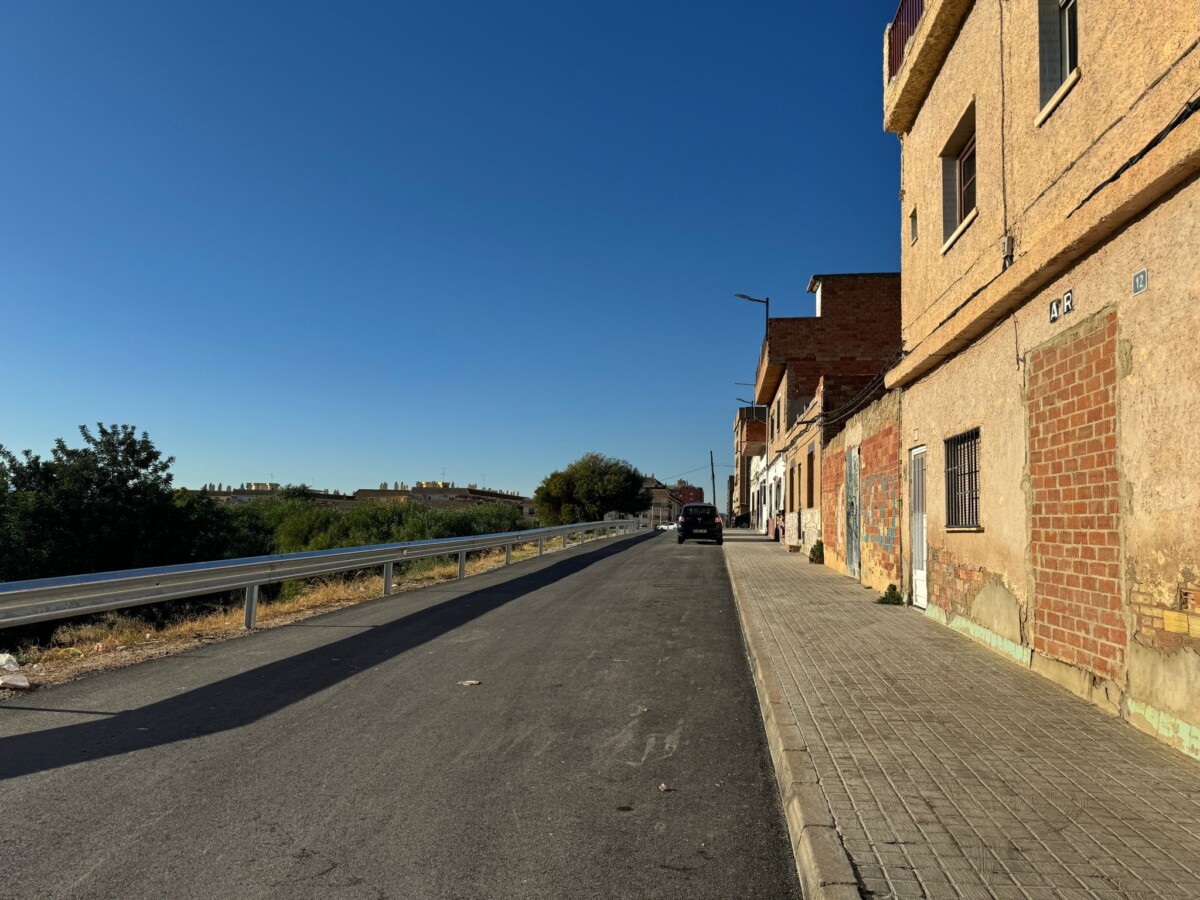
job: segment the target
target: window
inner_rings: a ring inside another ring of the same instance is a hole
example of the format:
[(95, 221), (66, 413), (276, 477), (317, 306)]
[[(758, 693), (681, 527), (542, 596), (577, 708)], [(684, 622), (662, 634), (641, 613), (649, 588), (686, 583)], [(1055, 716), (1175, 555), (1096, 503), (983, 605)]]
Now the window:
[(1078, 58), (1077, 37), (1078, 23), (1077, 0), (1060, 0), (1060, 22), (1059, 41), (1060, 47), (1062, 80), (1065, 81), (1078, 66)]
[(812, 509), (814, 506), (814, 464), (815, 457), (813, 444), (808, 447), (806, 470), (806, 508)]
[(1039, 53), (1040, 75), (1040, 104), (1043, 108), (1052, 100), (1078, 67), (1078, 0), (1039, 0)]
[(909, 218), (910, 228), (910, 244), (915, 244), (918, 237), (918, 215), (917, 210), (915, 207), (911, 213)]
[(979, 528), (979, 446), (980, 430), (977, 428), (945, 440), (946, 528)]
[(946, 245), (943, 252), (947, 250), (972, 217), (976, 209), (977, 164), (975, 107), (972, 103), (951, 135), (941, 154), (943, 174), (943, 240)]
[(964, 221), (969, 213), (975, 210), (976, 204), (975, 200), (976, 162), (975, 152), (976, 144), (974, 134), (970, 139), (959, 155), (957, 162), (958, 222)]

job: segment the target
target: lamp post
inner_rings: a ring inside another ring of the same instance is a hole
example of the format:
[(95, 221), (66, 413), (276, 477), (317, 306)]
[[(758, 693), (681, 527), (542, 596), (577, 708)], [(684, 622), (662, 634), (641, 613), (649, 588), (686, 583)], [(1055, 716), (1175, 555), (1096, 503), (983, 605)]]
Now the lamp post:
[(765, 308), (765, 317), (764, 340), (766, 339), (769, 326), (769, 297), (761, 299), (756, 298), (740, 293), (733, 295), (738, 299), (763, 304)]

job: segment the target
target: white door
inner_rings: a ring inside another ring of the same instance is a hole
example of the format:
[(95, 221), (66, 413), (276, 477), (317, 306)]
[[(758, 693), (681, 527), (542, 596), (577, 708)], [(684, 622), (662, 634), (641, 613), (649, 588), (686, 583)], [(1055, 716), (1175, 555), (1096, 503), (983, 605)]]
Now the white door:
[(926, 448), (922, 447), (911, 451), (910, 464), (910, 494), (912, 561), (912, 603), (915, 608), (926, 609), (928, 600), (927, 585), (927, 567), (925, 474)]

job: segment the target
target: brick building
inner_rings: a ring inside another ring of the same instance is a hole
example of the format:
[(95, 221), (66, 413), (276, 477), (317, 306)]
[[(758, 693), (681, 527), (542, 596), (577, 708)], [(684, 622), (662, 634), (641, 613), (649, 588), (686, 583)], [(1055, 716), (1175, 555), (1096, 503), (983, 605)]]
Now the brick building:
[[(814, 527), (804, 529), (803, 539), (796, 538), (802, 517), (798, 485), (811, 477), (803, 471), (813, 447), (812, 467), (822, 464), (818, 448), (833, 434), (827, 430), (808, 432), (814, 419), (836, 409), (840, 415), (864, 385), (874, 382), (876, 393), (881, 388), (883, 371), (898, 359), (900, 347), (900, 275), (893, 273), (814, 275), (807, 289), (816, 296), (816, 316), (769, 319), (756, 373), (755, 401), (766, 406), (765, 460), (751, 492), (762, 512), (757, 520), (758, 528), (796, 551), (816, 541), (817, 514), (807, 513)], [(813, 471), (814, 495), (823, 481), (818, 471)], [(862, 397), (855, 411), (871, 401)], [(814, 405), (820, 387), (822, 400)]]
[(1200, 19), (1195, 0), (990, 3), (930, 0), (905, 4), (885, 39), (884, 127), (900, 136), (904, 359), (888, 374), (887, 387), (902, 390), (902, 469), (907, 512), (901, 522), (905, 588), (934, 616), (1194, 755), (1200, 756), (1200, 559), (1200, 453), (1194, 413), (1200, 388), (1200, 252)]

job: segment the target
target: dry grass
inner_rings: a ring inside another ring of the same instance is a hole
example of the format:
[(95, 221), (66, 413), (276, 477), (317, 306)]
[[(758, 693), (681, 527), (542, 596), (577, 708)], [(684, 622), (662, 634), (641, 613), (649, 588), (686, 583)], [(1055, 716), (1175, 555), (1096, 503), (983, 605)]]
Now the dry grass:
[[(112, 613), (85, 624), (66, 624), (57, 629), (48, 644), (23, 646), (15, 652), (23, 670), (37, 686), (64, 683), (92, 673), (122, 667), (199, 646), (241, 637), (249, 633), (243, 629), (243, 611), (240, 605), (215, 614), (181, 620), (156, 628), (130, 614)], [(259, 604), (256, 624), (258, 629), (272, 628), (383, 596), (382, 575), (365, 574), (351, 579), (333, 578), (312, 582), (289, 598)], [(458, 573), (457, 559), (439, 558), (414, 562), (402, 576), (398, 571), (393, 590), (398, 593), (455, 580)], [(504, 567), (504, 550), (489, 550), (467, 560), (468, 577)], [(512, 559), (514, 563), (537, 556), (537, 542), (513, 546)], [(559, 549), (561, 544), (547, 542), (546, 553)]]

